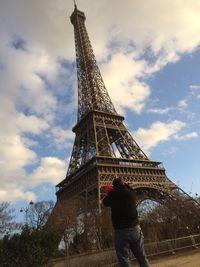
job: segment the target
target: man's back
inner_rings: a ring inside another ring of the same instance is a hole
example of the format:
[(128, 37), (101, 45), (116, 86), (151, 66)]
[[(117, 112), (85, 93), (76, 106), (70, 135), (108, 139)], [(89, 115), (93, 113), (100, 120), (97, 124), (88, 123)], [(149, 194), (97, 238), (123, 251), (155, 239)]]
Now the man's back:
[(136, 201), (135, 192), (132, 188), (125, 184), (119, 186), (112, 191), (104, 198), (103, 203), (106, 207), (107, 206), (111, 207), (112, 219), (113, 227), (117, 229), (130, 228), (131, 228), (138, 224), (138, 216), (136, 208)]

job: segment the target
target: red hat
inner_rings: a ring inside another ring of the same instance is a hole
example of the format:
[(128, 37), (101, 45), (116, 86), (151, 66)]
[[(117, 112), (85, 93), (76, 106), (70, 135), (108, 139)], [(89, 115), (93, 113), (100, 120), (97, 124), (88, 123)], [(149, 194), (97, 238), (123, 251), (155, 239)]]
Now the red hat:
[(114, 189), (112, 184), (107, 184), (105, 187), (105, 189), (106, 193), (110, 193), (109, 192), (113, 191), (113, 189)]

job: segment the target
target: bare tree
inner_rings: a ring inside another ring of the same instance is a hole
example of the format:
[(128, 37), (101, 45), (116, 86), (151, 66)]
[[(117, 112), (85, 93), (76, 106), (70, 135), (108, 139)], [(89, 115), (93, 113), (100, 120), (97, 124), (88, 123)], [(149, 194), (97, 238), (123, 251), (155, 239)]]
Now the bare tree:
[(85, 228), (87, 231), (87, 237), (88, 249), (91, 250), (97, 249), (97, 250), (111, 247), (113, 244), (112, 239), (113, 241), (113, 230), (111, 221), (110, 216), (110, 210), (108, 209), (103, 209), (100, 213), (98, 209), (92, 209), (87, 215), (87, 220), (85, 220)]
[(26, 222), (29, 226), (30, 227), (36, 229), (41, 229), (46, 223), (49, 217), (54, 206), (54, 202), (51, 200), (47, 201), (43, 201), (34, 203), (28, 207), (26, 215)]
[(10, 203), (6, 202), (2, 202), (1, 204), (0, 202), (0, 235), (4, 235), (5, 233), (9, 233), (9, 232), (18, 228), (19, 226), (14, 219), (16, 217), (12, 214), (14, 213), (14, 209), (9, 209)]
[(176, 238), (181, 236), (198, 233), (200, 232), (200, 209), (198, 204), (192, 201), (190, 201), (183, 196), (179, 195), (176, 199), (166, 199), (164, 203), (158, 203), (150, 201), (145, 203), (139, 207), (141, 224), (143, 229), (144, 235), (149, 241), (154, 241), (172, 238)]

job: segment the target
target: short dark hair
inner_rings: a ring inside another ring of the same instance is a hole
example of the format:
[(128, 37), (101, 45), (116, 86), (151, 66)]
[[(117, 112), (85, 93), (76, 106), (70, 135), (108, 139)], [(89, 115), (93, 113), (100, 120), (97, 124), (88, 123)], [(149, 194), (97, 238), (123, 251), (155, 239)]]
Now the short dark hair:
[(123, 178), (115, 178), (113, 181), (113, 185), (116, 189), (117, 188), (124, 184)]

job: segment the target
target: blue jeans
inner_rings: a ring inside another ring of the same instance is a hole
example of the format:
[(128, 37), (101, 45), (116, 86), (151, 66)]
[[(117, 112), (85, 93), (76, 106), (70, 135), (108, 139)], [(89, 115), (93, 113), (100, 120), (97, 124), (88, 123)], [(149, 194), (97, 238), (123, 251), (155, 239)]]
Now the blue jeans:
[(130, 267), (131, 265), (129, 259), (129, 251), (131, 250), (136, 259), (139, 263), (139, 267), (150, 267), (150, 266), (145, 253), (143, 239), (143, 235), (141, 229), (139, 225), (138, 225), (133, 228), (117, 229), (115, 229), (115, 248), (119, 263), (120, 263), (120, 267)]

